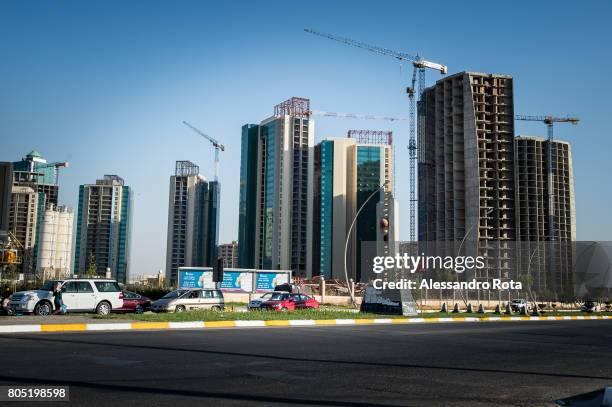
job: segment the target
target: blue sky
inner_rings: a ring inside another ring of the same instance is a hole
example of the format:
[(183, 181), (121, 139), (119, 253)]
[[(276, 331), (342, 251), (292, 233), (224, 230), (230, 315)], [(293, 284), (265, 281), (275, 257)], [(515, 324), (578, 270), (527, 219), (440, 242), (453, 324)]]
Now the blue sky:
[[(407, 2), (310, 1), (306, 2), (102, 1), (4, 1), (0, 3), (0, 160), (15, 161), (35, 147), (50, 161), (69, 160), (72, 166), (61, 173), (60, 200), (75, 207), (79, 184), (92, 182), (106, 173), (121, 175), (136, 192), (132, 260), (132, 275), (149, 274), (165, 267), (168, 180), (174, 169), (174, 161), (186, 159), (200, 164), (203, 173), (212, 178), (213, 154), (208, 144), (180, 123), (185, 119), (221, 141), (228, 148), (221, 156), (220, 176), (222, 184), (221, 243), (236, 239), (241, 126), (271, 116), (275, 104), (292, 96), (311, 97), (313, 109), (407, 117), (408, 103), (404, 90), (410, 76), (410, 66), (401, 66), (394, 60), (307, 34), (302, 28), (309, 27), (428, 58), (448, 65), (450, 74), (465, 70), (511, 74), (515, 79), (515, 110), (517, 114), (571, 114), (582, 118), (579, 126), (557, 125), (555, 137), (573, 142), (578, 238), (584, 240), (612, 240), (610, 161), (612, 142), (610, 128), (612, 87), (608, 72), (612, 62), (612, 2), (579, 2), (531, 1), (497, 2)], [(328, 136), (343, 136), (349, 128), (392, 130), (396, 144), (398, 196), (402, 210), (401, 236), (408, 237), (407, 122), (383, 122), (321, 118), (315, 125), (316, 141)], [(517, 134), (545, 135), (545, 126), (538, 123), (516, 122)], [(440, 77), (434, 72), (428, 72), (428, 85)]]

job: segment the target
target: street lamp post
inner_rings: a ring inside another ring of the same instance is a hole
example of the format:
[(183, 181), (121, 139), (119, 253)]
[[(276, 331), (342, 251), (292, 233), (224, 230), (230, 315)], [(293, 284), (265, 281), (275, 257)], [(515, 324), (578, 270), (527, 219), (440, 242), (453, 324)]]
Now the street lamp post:
[[(531, 254), (529, 258), (528, 264), (527, 273), (528, 278), (531, 278), (530, 271), (531, 264), (534, 257), (536, 253), (539, 253), (539, 242), (538, 242), (535, 249)], [(534, 282), (532, 281), (531, 280), (530, 285), (528, 292), (532, 297), (533, 302), (534, 300), (534, 306), (536, 310), (537, 308), (537, 301), (535, 297), (531, 291), (531, 284)]]
[(349, 280), (347, 266), (347, 254), (350, 237), (351, 232), (354, 226), (359, 215), (369, 201), (373, 196), (381, 191), (390, 181), (386, 180), (383, 184), (378, 187), (375, 191), (371, 193), (361, 206), (357, 212), (349, 228), (345, 244), (344, 259), (344, 266), (345, 278), (351, 300), (352, 305), (356, 308), (356, 303), (354, 294), (354, 290), (352, 289), (351, 284)]

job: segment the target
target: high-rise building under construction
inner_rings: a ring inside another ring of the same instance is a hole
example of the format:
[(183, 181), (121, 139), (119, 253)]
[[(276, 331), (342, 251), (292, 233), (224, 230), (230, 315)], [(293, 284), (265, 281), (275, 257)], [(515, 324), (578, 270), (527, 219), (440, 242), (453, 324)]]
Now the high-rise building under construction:
[[(517, 239), (522, 241), (545, 240), (572, 241), (576, 239), (575, 211), (572, 156), (571, 147), (568, 142), (556, 140), (550, 141), (542, 137), (520, 136), (515, 139), (517, 203), (518, 234)], [(552, 194), (548, 194), (548, 148), (552, 148)], [(552, 224), (549, 224), (549, 208), (551, 204), (553, 208), (552, 219)]]
[[(424, 128), (423, 136), (419, 141), (418, 169), (419, 173), (419, 240), (423, 242), (461, 242), (458, 247), (472, 253), (476, 250), (487, 258), (487, 269), (495, 270), (494, 276), (485, 271), (482, 277), (508, 277), (512, 271), (530, 275), (534, 288), (568, 289), (572, 267), (572, 243), (576, 234), (571, 148), (568, 142), (550, 141), (537, 137), (514, 137), (513, 79), (509, 76), (469, 72), (463, 72), (444, 78), (426, 90), (419, 112)], [(548, 175), (548, 151), (552, 148), (552, 180)]]
[[(517, 212), (517, 238), (524, 252), (521, 256), (523, 260), (522, 269), (528, 269), (534, 278), (534, 287), (551, 291), (567, 289), (567, 283), (572, 281), (573, 249), (571, 242), (576, 240), (575, 204), (573, 178), (573, 168), (571, 147), (568, 142), (555, 140), (551, 141), (541, 137), (520, 136), (515, 139), (516, 202)], [(551, 168), (552, 179), (549, 180), (548, 164), (549, 148), (552, 157)]]
[(423, 139), (419, 141), (419, 240), (460, 240), (474, 227), (472, 238), (515, 239), (514, 184), (514, 146), (513, 95), (512, 80), (511, 76), (463, 72), (445, 78), (425, 90), (425, 130)]
[[(41, 228), (49, 211), (53, 212), (58, 206), (59, 187), (58, 182), (59, 169), (69, 166), (67, 162), (57, 162), (49, 163), (37, 150), (33, 150), (19, 161), (13, 162), (12, 167), (13, 188), (10, 216), (10, 228), (12, 235), (21, 243), (23, 262), (18, 270), (32, 278), (37, 269), (39, 246), (41, 239)], [(31, 206), (34, 201), (35, 205)]]
[[(469, 72), (462, 72), (437, 81), (435, 85), (425, 90), (420, 115), (425, 114), (423, 137), (419, 140), (418, 172), (419, 188), (419, 241), (465, 241), (465, 249), (471, 251), (488, 247), (486, 241), (504, 242), (516, 239), (516, 214), (515, 209), (513, 80), (511, 76)], [(493, 267), (501, 273), (510, 269), (511, 265), (500, 255), (488, 256), (489, 267)]]

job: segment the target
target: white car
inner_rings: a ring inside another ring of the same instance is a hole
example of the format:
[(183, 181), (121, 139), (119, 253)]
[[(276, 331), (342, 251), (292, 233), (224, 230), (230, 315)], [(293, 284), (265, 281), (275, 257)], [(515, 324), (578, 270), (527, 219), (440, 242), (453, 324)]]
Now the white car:
[(524, 299), (513, 299), (511, 302), (511, 308), (513, 312), (519, 312), (523, 309), (525, 309), (525, 312), (529, 312), (532, 310), (532, 306)]
[(25, 291), (14, 293), (11, 297), (10, 308), (17, 313), (31, 313), (43, 316), (48, 315), (54, 312), (53, 289), (59, 281), (62, 285), (62, 300), (68, 312), (95, 312), (101, 315), (107, 315), (114, 309), (123, 308), (123, 294), (116, 280), (102, 279), (68, 279), (66, 280), (48, 280), (39, 290)]

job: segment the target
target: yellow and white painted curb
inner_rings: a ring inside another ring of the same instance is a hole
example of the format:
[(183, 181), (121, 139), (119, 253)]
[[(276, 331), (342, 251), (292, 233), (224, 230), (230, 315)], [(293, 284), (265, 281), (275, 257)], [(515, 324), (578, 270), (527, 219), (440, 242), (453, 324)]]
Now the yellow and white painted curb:
[(96, 323), (49, 324), (25, 325), (0, 325), (0, 333), (62, 332), (100, 331), (155, 330), (193, 329), (212, 328), (293, 327), (316, 326), (407, 324), (453, 323), (468, 322), (495, 322), (518, 321), (603, 320), (612, 319), (612, 316), (604, 315), (578, 316), (495, 316), (478, 318), (474, 317), (448, 317), (414, 318), (349, 319), (307, 320), (249, 320), (215, 321), (163, 322), (130, 322)]

